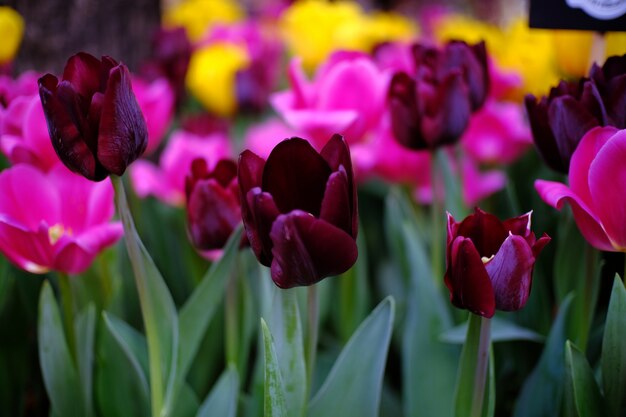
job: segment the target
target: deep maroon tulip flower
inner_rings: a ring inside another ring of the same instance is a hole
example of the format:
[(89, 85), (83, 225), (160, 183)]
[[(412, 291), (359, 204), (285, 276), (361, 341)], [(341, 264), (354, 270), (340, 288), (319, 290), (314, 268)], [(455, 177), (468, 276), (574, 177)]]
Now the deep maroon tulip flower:
[(239, 190), (237, 179), (237, 166), (234, 161), (224, 159), (219, 161), (213, 171), (209, 171), (206, 160), (199, 157), (192, 162), (190, 171), (186, 178), (185, 189), (186, 194), (188, 230), (190, 238), (195, 247), (204, 251), (208, 250), (221, 249), (237, 225), (241, 223), (241, 212)]
[(471, 113), (481, 107), (487, 96), (489, 81), (484, 41), (472, 47), (461, 41), (451, 41), (441, 49), (429, 48), (419, 45), (414, 45), (413, 52), (415, 63), (415, 74), (411, 76), (404, 72), (397, 73), (393, 76), (388, 93), (393, 132), (398, 142), (411, 149), (433, 149), (441, 146), (455, 143), (466, 129)]
[(467, 309), (476, 314), (489, 318), (495, 313), (495, 309), (506, 311), (513, 311), (523, 308), (530, 293), (533, 269), (536, 257), (551, 239), (545, 234), (537, 240), (530, 229), (531, 212), (502, 222), (494, 216), (476, 208), (474, 213), (465, 218), (462, 222), (457, 222), (448, 213), (447, 246), (447, 270), (445, 276), (445, 283), (449, 290), (452, 303), (457, 307)]
[(101, 181), (110, 174), (121, 176), (128, 165), (140, 156), (146, 148), (148, 137), (146, 123), (131, 87), (131, 79), (128, 69), (111, 58), (104, 56), (101, 61), (87, 53), (80, 53), (73, 56), (67, 61), (61, 82), (52, 74), (47, 74), (39, 79), (39, 91), (53, 147), (61, 160), (69, 169), (93, 181)]
[(576, 82), (562, 82), (556, 87), (552, 88), (548, 97), (543, 97), (538, 101), (533, 95), (526, 95), (525, 102), (535, 143), (542, 157), (551, 168), (564, 174), (568, 173), (571, 158), (582, 138), (588, 131), (597, 126), (613, 126), (619, 129), (626, 129), (626, 55), (609, 57), (602, 67), (594, 64), (590, 71), (590, 78), (584, 78)]
[(306, 140), (294, 137), (280, 142), (272, 151), (266, 161), (249, 150), (244, 151), (240, 156), (238, 174), (242, 203), (242, 215), (248, 238), (255, 255), (263, 265), (271, 267), (271, 275), (276, 285), (282, 288), (311, 285), (328, 276), (343, 273), (355, 263), (358, 253), (356, 242), (358, 226), (357, 200), (349, 149), (342, 136), (334, 134), (319, 154)]

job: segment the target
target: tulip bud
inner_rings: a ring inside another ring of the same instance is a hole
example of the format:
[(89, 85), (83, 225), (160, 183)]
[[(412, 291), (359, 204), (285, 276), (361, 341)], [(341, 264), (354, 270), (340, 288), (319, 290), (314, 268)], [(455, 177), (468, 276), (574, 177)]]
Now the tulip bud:
[(110, 174), (121, 176), (129, 165), (142, 154), (147, 145), (147, 129), (145, 121), (132, 89), (129, 71), (125, 66), (106, 56), (100, 61), (87, 53), (80, 53), (71, 57), (67, 62), (61, 82), (52, 74), (47, 74), (39, 79), (39, 91), (53, 147), (61, 160), (69, 169), (93, 181), (101, 181)]
[(319, 154), (306, 140), (294, 137), (283, 141), (274, 148), (266, 161), (247, 149), (240, 155), (238, 173), (242, 205), (242, 216), (250, 244), (256, 256), (263, 265), (270, 266), (273, 281), (281, 288), (311, 285), (328, 276), (344, 273), (356, 262), (358, 252), (356, 242), (358, 225), (357, 200), (349, 149), (342, 136), (334, 134)]
[(543, 248), (551, 239), (545, 234), (537, 240), (530, 229), (531, 212), (502, 222), (494, 216), (476, 208), (474, 213), (470, 215), (461, 222), (457, 222), (448, 213), (447, 242), (447, 268), (445, 276), (445, 283), (449, 290), (451, 301), (455, 306), (488, 318), (492, 317), (496, 310), (513, 311), (521, 309), (525, 304), (530, 293), (533, 269), (536, 258)]

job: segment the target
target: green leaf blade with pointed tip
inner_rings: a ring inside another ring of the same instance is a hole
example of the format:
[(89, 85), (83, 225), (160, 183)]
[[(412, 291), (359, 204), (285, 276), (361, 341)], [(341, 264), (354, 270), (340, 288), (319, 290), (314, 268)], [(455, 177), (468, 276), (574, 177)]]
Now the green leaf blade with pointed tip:
[(604, 410), (603, 399), (591, 368), (582, 352), (577, 348), (568, 340), (565, 347), (566, 368), (568, 381), (567, 386), (571, 391), (565, 395), (573, 400), (576, 411), (576, 415), (580, 417), (588, 417), (605, 416), (606, 414)]
[(392, 298), (387, 296), (372, 312), (354, 333), (340, 354), (325, 381), (315, 396), (310, 402), (307, 415), (311, 417), (342, 416), (374, 417), (378, 415), (383, 378), (391, 335), (395, 306)]
[(263, 340), (265, 364), (264, 405), (264, 417), (287, 417), (284, 383), (283, 382), (279, 363), (274, 345), (272, 336), (265, 320), (261, 318), (261, 324)]
[(220, 377), (202, 405), (199, 410), (196, 417), (211, 417), (215, 416), (226, 417), (236, 417), (237, 413), (237, 404), (239, 393), (239, 377), (236, 368), (231, 365)]
[(616, 274), (614, 281), (605, 327), (602, 348), (601, 364), (604, 393), (606, 397), (608, 416), (615, 417), (623, 415), (626, 411), (626, 290), (622, 282)]
[(93, 368), (95, 344), (96, 318), (95, 304), (91, 303), (75, 318), (75, 329), (77, 348), (77, 361), (86, 413), (85, 416), (90, 417), (94, 415), (93, 408)]

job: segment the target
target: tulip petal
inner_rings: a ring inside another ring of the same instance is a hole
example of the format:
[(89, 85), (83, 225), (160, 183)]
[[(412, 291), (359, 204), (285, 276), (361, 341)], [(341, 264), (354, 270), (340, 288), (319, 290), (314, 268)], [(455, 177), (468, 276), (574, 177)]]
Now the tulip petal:
[(587, 132), (579, 144), (571, 158), (569, 174), (569, 184), (572, 191), (591, 209), (596, 211), (595, 205), (589, 190), (589, 172), (591, 164), (600, 150), (605, 144), (618, 130), (613, 127), (608, 126), (606, 127), (596, 127)]
[(535, 261), (532, 249), (522, 236), (513, 235), (509, 235), (493, 258), (489, 262), (485, 264), (485, 268), (491, 280), (495, 296), (496, 308), (505, 311), (513, 311), (521, 309), (525, 304), (530, 293), (532, 278), (532, 272)]
[(591, 164), (589, 171), (589, 189), (595, 203), (595, 212), (602, 222), (605, 231), (612, 243), (615, 250), (626, 251), (626, 192), (626, 171), (623, 166), (626, 159), (626, 130), (621, 130), (610, 138), (599, 152)]
[(90, 97), (96, 92), (101, 91), (102, 65), (101, 61), (89, 54), (81, 52), (69, 58), (64, 69), (63, 80), (69, 80), (73, 87), (78, 93), (84, 97)]
[(262, 177), (265, 164), (265, 160), (249, 150), (245, 150), (240, 155), (238, 163), (238, 180), (242, 193), (242, 201), (245, 201), (245, 196), (249, 190), (255, 187), (260, 187), (262, 183)]
[(450, 300), (456, 307), (467, 309), (476, 314), (489, 318), (495, 313), (495, 297), (492, 284), (478, 252), (470, 239), (459, 236), (449, 246), (449, 262), (444, 281), (450, 292)]
[(408, 74), (401, 72), (394, 75), (391, 81), (389, 89), (388, 96), (392, 127), (393, 133), (397, 141), (402, 145), (411, 149), (428, 149), (428, 144), (422, 133), (420, 119), (418, 116), (418, 109), (416, 93), (416, 83)]
[(88, 232), (75, 238), (64, 235), (65, 241), (59, 241), (56, 254), (53, 269), (63, 271), (72, 274), (79, 274), (85, 271), (90, 266), (94, 259), (101, 251), (117, 242), (122, 236), (124, 232), (121, 222), (115, 222), (90, 228)]
[(28, 230), (18, 225), (10, 223), (0, 215), (0, 251), (12, 262), (21, 268), (32, 273), (37, 273), (39, 274), (48, 272), (52, 265), (52, 253), (51, 246), (49, 242), (48, 230), (46, 226), (42, 225), (35, 231)]
[(626, 73), (622, 73), (621, 75), (617, 76), (610, 81), (608, 85), (606, 97), (605, 99), (608, 113), (609, 113), (609, 123), (622, 129), (626, 128), (626, 108)]
[(288, 288), (296, 286), (311, 285), (326, 277), (342, 273), (349, 269), (356, 261), (358, 252), (355, 240), (347, 233), (325, 221), (315, 218), (308, 213), (299, 210), (295, 210), (288, 214), (278, 216), (271, 230), (271, 238), (274, 245), (272, 251), (274, 258), (271, 265), (272, 280), (281, 288)]
[(352, 219), (350, 207), (351, 194), (349, 188), (348, 178), (344, 168), (340, 167), (339, 171), (335, 172), (329, 177), (323, 199), (319, 218), (338, 227), (351, 235), (353, 231)]
[(146, 123), (132, 90), (130, 76), (125, 66), (121, 65), (111, 69), (102, 106), (99, 130), (97, 156), (99, 161), (106, 170), (121, 177), (128, 165), (140, 156), (146, 148), (148, 136)]
[(516, 217), (503, 221), (503, 224), (506, 231), (511, 233), (515, 235), (519, 235), (525, 237), (531, 233), (530, 229), (531, 223), (531, 217), (532, 211)]
[(548, 106), (548, 101), (546, 97), (542, 97), (539, 103), (533, 95), (529, 94), (525, 97), (524, 101), (534, 142), (539, 153), (547, 165), (551, 168), (562, 173), (567, 173), (569, 165), (569, 160), (563, 160), (557, 146), (556, 139), (550, 127), (547, 110)]
[(269, 193), (263, 192), (260, 187), (255, 187), (247, 192), (245, 199), (247, 202), (247, 211), (244, 213), (242, 204), (242, 212), (247, 235), (250, 245), (254, 252), (260, 263), (266, 266), (270, 266), (272, 259), (272, 248), (273, 244), (270, 238), (270, 233), (272, 225), (279, 214), (280, 214), (272, 197)]
[(202, 250), (219, 249), (223, 247), (233, 230), (241, 221), (241, 212), (238, 200), (215, 179), (211, 178), (206, 180), (201, 180), (196, 183), (187, 203), (188, 229), (194, 246)]
[(497, 217), (478, 208), (476, 208), (474, 213), (466, 218), (460, 223), (457, 231), (457, 235), (471, 239), (475, 248), (482, 257), (489, 257), (495, 255), (508, 235), (508, 233), (503, 224)]
[(591, 245), (601, 250), (613, 251), (614, 249), (598, 218), (582, 199), (566, 186), (560, 183), (551, 181), (537, 180), (535, 183), (535, 188), (542, 199), (549, 205), (559, 210), (561, 210), (565, 202), (570, 202), (576, 223), (581, 233)]
[(280, 142), (273, 150), (268, 158), (263, 172), (262, 189), (272, 195), (275, 203), (281, 213), (286, 213), (295, 209), (299, 209), (310, 213), (315, 216), (319, 215), (327, 181), (331, 173), (331, 169), (323, 158), (306, 140), (298, 138), (293, 138)]

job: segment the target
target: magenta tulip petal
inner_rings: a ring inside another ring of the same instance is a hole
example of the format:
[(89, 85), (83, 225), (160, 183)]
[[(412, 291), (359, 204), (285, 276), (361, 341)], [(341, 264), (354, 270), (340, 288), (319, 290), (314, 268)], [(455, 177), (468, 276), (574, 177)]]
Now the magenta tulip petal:
[(280, 212), (285, 213), (295, 209), (300, 209), (318, 216), (320, 212), (322, 199), (324, 195), (326, 182), (331, 173), (331, 169), (326, 162), (307, 141), (299, 138), (293, 138), (279, 143), (268, 157), (263, 174), (262, 189), (272, 195), (274, 201)]
[(531, 233), (530, 227), (531, 223), (531, 217), (532, 211), (525, 214), (517, 217), (506, 220), (502, 222), (506, 231), (511, 233), (515, 235), (519, 235), (524, 237)]
[(130, 77), (126, 68), (121, 65), (111, 70), (102, 106), (102, 112), (100, 120), (98, 149), (97, 153), (98, 159), (104, 168), (115, 175), (122, 175), (128, 165), (140, 156), (144, 151), (147, 145), (147, 133), (145, 121), (132, 90)]
[(582, 139), (578, 145), (577, 149), (572, 156), (570, 164), (569, 177), (569, 184), (572, 191), (592, 210), (597, 210), (589, 189), (589, 174), (590, 166), (600, 150), (606, 143), (618, 130), (613, 127), (602, 127), (592, 128)]
[(335, 110), (329, 111), (304, 109), (300, 110), (291, 109), (283, 111), (282, 115), (285, 121), (291, 126), (300, 131), (307, 132), (313, 139), (325, 140), (329, 136), (338, 132), (344, 132), (348, 130), (358, 118), (358, 113), (353, 110)]
[(59, 246), (54, 267), (54, 269), (59, 270), (66, 271), (71, 274), (77, 274), (82, 272), (90, 266), (97, 254), (107, 247), (113, 245), (122, 237), (124, 232), (121, 222), (116, 222), (109, 224), (103, 224), (100, 226), (91, 228), (88, 233), (76, 237), (64, 236), (58, 243)]
[(480, 256), (471, 239), (459, 236), (449, 246), (449, 263), (445, 278), (445, 283), (449, 290), (451, 302), (457, 307), (467, 309), (476, 314), (489, 318), (495, 313), (495, 297), (492, 284)]
[(600, 221), (582, 199), (581, 199), (566, 186), (560, 183), (551, 181), (537, 180), (535, 183), (535, 188), (542, 199), (549, 205), (560, 210), (565, 202), (569, 202), (572, 208), (577, 225), (582, 234), (589, 243), (595, 247), (601, 250), (613, 251), (614, 249), (607, 235), (604, 230)]
[(31, 231), (19, 226), (7, 222), (0, 216), (0, 251), (12, 262), (21, 268), (29, 272), (41, 274), (49, 271), (52, 263), (52, 251), (49, 242), (47, 227), (38, 227), (35, 232)]
[(248, 191), (246, 198), (247, 202), (247, 216), (243, 217), (247, 235), (250, 245), (260, 262), (266, 266), (270, 266), (272, 258), (272, 242), (270, 238), (270, 232), (272, 228), (272, 224), (280, 213), (277, 208), (271, 194), (262, 191), (258, 186)]
[(531, 248), (522, 236), (513, 235), (509, 235), (493, 258), (485, 264), (485, 268), (491, 280), (495, 297), (497, 309), (505, 311), (513, 311), (521, 309), (525, 304), (530, 294), (533, 267), (535, 262), (535, 258)]
[(626, 130), (621, 130), (610, 138), (596, 156), (589, 169), (589, 189), (595, 203), (595, 213), (601, 220), (605, 230), (615, 250), (626, 251), (626, 192), (626, 170), (623, 165), (626, 160)]
[(358, 252), (355, 240), (347, 233), (323, 220), (317, 219), (309, 214), (299, 210), (295, 210), (288, 214), (278, 216), (275, 221), (270, 235), (273, 243), (272, 253), (274, 257), (271, 266), (272, 279), (280, 288), (288, 288), (300, 285), (312, 285), (325, 277), (342, 273), (349, 269), (356, 261)]

